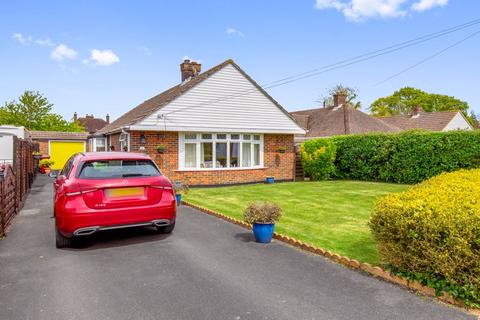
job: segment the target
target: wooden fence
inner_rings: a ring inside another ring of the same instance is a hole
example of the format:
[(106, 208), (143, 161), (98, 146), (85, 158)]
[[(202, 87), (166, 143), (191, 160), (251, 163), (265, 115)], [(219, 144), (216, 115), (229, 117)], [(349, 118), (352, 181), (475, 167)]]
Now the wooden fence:
[(7, 229), (24, 204), (28, 192), (33, 182), (38, 163), (33, 157), (32, 153), (38, 150), (38, 144), (27, 141), (22, 139), (14, 138), (13, 163), (7, 164), (3, 172), (0, 177), (0, 237), (5, 235)]

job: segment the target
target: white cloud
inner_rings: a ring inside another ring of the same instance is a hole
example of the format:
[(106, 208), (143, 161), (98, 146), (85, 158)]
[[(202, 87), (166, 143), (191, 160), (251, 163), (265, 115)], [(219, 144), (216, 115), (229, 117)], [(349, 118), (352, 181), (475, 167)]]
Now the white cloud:
[(138, 49), (139, 50), (143, 53), (148, 56), (152, 56), (152, 51), (146, 46), (139, 46)]
[(448, 1), (449, 0), (418, 0), (420, 1), (416, 2), (412, 5), (412, 9), (416, 11), (423, 11), (428, 10), (434, 7), (439, 6), (443, 6), (447, 5)]
[(64, 44), (60, 44), (52, 51), (50, 57), (54, 60), (59, 61), (63, 61), (68, 59), (72, 60), (76, 58), (77, 54), (77, 52)]
[(32, 40), (32, 36), (24, 36), (23, 34), (19, 33), (14, 33), (13, 35), (12, 33), (12, 38), (19, 43), (23, 45), (25, 45), (29, 44)]
[(406, 16), (410, 10), (421, 11), (427, 10), (435, 6), (442, 6), (447, 4), (448, 0), (418, 0), (409, 7), (413, 0), (316, 0), (315, 7), (320, 10), (333, 9), (342, 13), (348, 20), (355, 21), (363, 21), (369, 18), (393, 18)]
[(51, 40), (51, 39), (47, 37), (48, 38), (41, 38), (34, 40), (35, 44), (42, 46), (49, 46), (51, 47), (55, 45)]
[(111, 50), (110, 49), (104, 50), (93, 49), (92, 51), (91, 49), (91, 55), (90, 60), (94, 62), (96, 65), (107, 66), (117, 63), (120, 61), (119, 57)]
[(244, 35), (244, 33), (239, 30), (236, 29), (231, 27), (229, 27), (226, 29), (226, 33), (229, 35), (243, 37)]

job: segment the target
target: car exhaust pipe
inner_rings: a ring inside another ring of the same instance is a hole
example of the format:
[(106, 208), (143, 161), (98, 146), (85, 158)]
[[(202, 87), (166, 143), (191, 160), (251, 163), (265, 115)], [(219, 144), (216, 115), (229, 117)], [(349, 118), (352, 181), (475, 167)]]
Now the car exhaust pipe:
[(162, 227), (170, 225), (170, 221), (168, 220), (155, 220), (157, 221), (153, 221), (153, 224), (157, 227)]
[(75, 231), (74, 231), (73, 235), (76, 236), (85, 236), (90, 235), (96, 232), (97, 232), (98, 228), (81, 228), (83, 229), (79, 229)]

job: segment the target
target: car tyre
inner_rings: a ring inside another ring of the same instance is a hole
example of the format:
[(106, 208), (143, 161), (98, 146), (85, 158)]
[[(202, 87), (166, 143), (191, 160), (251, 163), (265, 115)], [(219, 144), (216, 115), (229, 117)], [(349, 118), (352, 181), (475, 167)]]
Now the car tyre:
[(159, 227), (157, 227), (158, 232), (163, 234), (167, 234), (172, 233), (175, 227), (175, 222), (173, 222), (173, 223), (167, 226)]
[(56, 248), (68, 248), (72, 246), (73, 239), (71, 238), (66, 237), (60, 233), (60, 232), (57, 227), (58, 226), (55, 226), (56, 240)]

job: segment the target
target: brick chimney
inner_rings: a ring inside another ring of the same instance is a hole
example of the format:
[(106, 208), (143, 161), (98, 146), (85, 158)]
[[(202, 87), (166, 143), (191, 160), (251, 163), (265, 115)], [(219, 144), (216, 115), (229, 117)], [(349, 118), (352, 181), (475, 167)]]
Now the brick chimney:
[(74, 122), (77, 121), (78, 117), (77, 113), (75, 111), (73, 115), (73, 120)]
[(189, 59), (185, 59), (180, 65), (181, 74), (181, 78), (182, 82), (183, 82), (198, 75), (201, 71), (201, 64), (195, 61), (190, 61)]
[(347, 95), (339, 93), (335, 94), (334, 93), (333, 98), (334, 108), (341, 107), (339, 106), (346, 105)]
[(420, 116), (420, 113), (424, 111), (422, 107), (417, 105), (417, 106), (414, 107), (412, 111), (411, 116), (412, 118), (416, 118)]
[(110, 122), (110, 118), (109, 114), (106, 114), (106, 123), (109, 124)]

